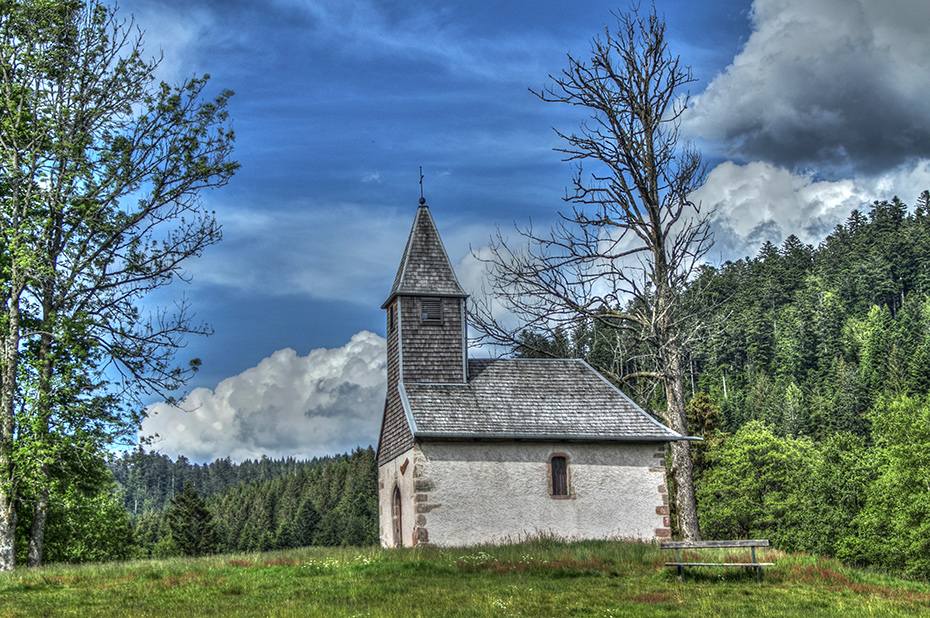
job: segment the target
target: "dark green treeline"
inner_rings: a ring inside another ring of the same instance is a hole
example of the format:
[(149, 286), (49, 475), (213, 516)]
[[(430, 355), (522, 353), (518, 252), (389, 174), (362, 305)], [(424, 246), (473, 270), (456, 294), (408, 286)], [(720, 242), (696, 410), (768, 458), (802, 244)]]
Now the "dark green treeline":
[[(133, 516), (135, 542), (140, 556), (165, 556), (183, 553), (181, 545), (171, 531), (171, 519), (181, 507), (178, 498), (185, 486), (204, 502), (212, 517), (217, 540), (215, 550), (220, 552), (280, 549), (312, 545), (367, 545), (377, 542), (377, 474), (374, 451), (369, 447), (341, 456), (318, 458), (308, 462), (291, 459), (247, 461), (237, 465), (226, 459), (203, 465), (193, 464), (181, 456), (176, 462), (160, 454), (135, 451), (109, 463), (128, 511)], [(187, 495), (185, 504), (196, 498)]]

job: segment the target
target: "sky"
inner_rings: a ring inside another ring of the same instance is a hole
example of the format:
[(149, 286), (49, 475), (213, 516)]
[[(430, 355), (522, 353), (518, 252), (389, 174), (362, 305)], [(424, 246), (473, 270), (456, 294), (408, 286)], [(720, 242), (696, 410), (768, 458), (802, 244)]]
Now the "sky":
[[(161, 453), (203, 462), (219, 458), (314, 457), (376, 444), (385, 390), (385, 317), (380, 307), (388, 295), (420, 197), (419, 168), (423, 166), (423, 191), (459, 278), (468, 293), (480, 290), (484, 272), (471, 253), (481, 251), (495, 232), (530, 223), (541, 230), (555, 222), (572, 170), (553, 149), (561, 145), (552, 128), (572, 132), (583, 118), (578, 110), (541, 101), (532, 94), (567, 66), (566, 54), (584, 58), (592, 38), (614, 22), (612, 1), (449, 0), (442, 2), (375, 0), (123, 0), (119, 8), (145, 31), (146, 50), (164, 56), (158, 76), (169, 82), (209, 72), (211, 88), (235, 90), (229, 106), (236, 134), (235, 157), (242, 166), (229, 185), (201, 196), (223, 226), (224, 240), (187, 265), (192, 283), (173, 285), (147, 301), (150, 310), (183, 294), (215, 332), (211, 337), (190, 340), (178, 359), (200, 358), (204, 364), (184, 393), (181, 409), (153, 401), (141, 430)], [(690, 107), (682, 119), (682, 138), (698, 146), (708, 164), (707, 181), (691, 198), (712, 212), (716, 243), (708, 257), (713, 264), (755, 255), (765, 240), (780, 245), (790, 233), (815, 246), (854, 209), (897, 195), (910, 205), (930, 183), (930, 36), (930, 4), (923, 0), (657, 0), (656, 8), (668, 24), (669, 49), (694, 70)]]

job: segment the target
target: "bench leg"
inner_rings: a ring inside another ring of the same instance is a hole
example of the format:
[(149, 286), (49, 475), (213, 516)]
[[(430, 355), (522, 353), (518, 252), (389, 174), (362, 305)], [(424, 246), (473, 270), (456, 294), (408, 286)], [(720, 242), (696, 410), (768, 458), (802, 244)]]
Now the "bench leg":
[[(761, 584), (761, 566), (756, 566), (757, 578), (757, 583)], [(754, 565), (757, 561), (755, 551), (755, 547), (751, 547), (752, 561)]]
[(678, 567), (680, 579), (681, 582), (685, 582), (684, 566), (681, 566), (681, 561), (678, 548), (674, 550), (675, 552), (676, 562), (680, 563)]

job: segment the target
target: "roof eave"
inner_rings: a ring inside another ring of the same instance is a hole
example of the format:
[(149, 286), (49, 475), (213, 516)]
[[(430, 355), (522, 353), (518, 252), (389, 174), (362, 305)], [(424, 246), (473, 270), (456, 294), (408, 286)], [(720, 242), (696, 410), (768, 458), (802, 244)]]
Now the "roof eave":
[(701, 437), (693, 436), (669, 435), (664, 436), (646, 435), (616, 436), (573, 434), (541, 434), (499, 433), (441, 432), (419, 431), (414, 434), (417, 439), (455, 440), (532, 441), (565, 441), (588, 442), (651, 442), (704, 441)]
[(387, 309), (391, 302), (397, 297), (405, 296), (408, 297), (419, 297), (442, 298), (468, 298), (470, 295), (463, 293), (445, 293), (423, 292), (393, 292), (383, 304), (382, 303), (381, 309)]

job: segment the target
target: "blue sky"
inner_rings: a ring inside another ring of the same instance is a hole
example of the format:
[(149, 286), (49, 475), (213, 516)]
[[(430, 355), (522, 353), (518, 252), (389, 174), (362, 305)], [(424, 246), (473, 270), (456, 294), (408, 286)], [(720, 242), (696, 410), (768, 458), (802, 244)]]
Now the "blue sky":
[[(566, 52), (582, 57), (617, 7), (613, 2), (448, 1), (443, 3), (340, 0), (129, 0), (119, 6), (144, 29), (151, 54), (165, 53), (159, 76), (168, 81), (210, 72), (212, 86), (236, 91), (231, 103), (241, 170), (227, 187), (202, 196), (224, 227), (224, 241), (188, 267), (194, 281), (150, 300), (153, 306), (184, 292), (215, 335), (190, 341), (181, 358), (200, 357), (204, 368), (190, 385), (184, 412), (155, 404), (142, 432), (160, 434), (159, 450), (194, 458), (322, 455), (376, 442), (383, 399), (383, 315), (379, 308), (388, 293), (419, 199), (418, 168), (423, 166), (425, 194), (458, 275), (469, 292), (477, 290), (482, 274), (469, 249), (480, 251), (496, 229), (529, 222), (545, 227), (555, 220), (571, 171), (552, 149), (560, 145), (552, 127), (570, 131), (582, 120), (577, 111), (540, 101), (530, 93), (566, 66)], [(714, 262), (755, 254), (764, 239), (779, 243), (792, 232), (813, 245), (856, 208), (897, 193), (909, 204), (930, 182), (929, 42), (930, 6), (925, 1), (787, 0), (673, 1), (655, 5), (668, 22), (670, 49), (694, 68), (693, 105), (683, 123), (683, 135), (698, 144), (709, 164), (708, 182), (694, 197), (716, 212)]]

